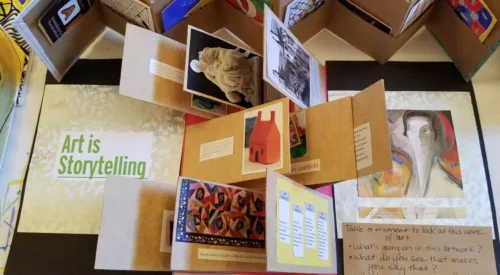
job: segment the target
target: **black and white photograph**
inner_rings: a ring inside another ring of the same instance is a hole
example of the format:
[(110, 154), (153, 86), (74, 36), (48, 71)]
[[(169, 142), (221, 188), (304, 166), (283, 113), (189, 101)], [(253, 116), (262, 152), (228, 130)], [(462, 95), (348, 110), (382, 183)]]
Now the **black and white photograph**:
[(189, 26), (184, 85), (184, 90), (188, 92), (220, 102), (242, 108), (249, 108), (262, 104), (263, 100), (263, 87), (262, 70), (263, 62), (262, 57), (255, 54), (216, 37), (199, 29)]
[(266, 45), (265, 62), (267, 62), (267, 77), (282, 91), (291, 99), (302, 108), (306, 108), (311, 106), (311, 90), (310, 86), (311, 76), (311, 56), (275, 16), (270, 9), (266, 9), (265, 16), (265, 40)]

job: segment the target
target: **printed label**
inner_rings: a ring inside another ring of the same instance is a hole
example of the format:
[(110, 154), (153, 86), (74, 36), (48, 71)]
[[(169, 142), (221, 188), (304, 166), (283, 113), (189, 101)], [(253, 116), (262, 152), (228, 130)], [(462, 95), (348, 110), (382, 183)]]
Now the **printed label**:
[(164, 210), (163, 214), (162, 225), (161, 237), (160, 248), (160, 252), (171, 253), (173, 237), (174, 217), (174, 211), (168, 210)]
[(202, 144), (200, 146), (200, 161), (204, 161), (208, 160), (222, 157), (232, 155), (233, 153), (234, 137), (230, 137), (211, 142)]
[(279, 191), (278, 204), (278, 237), (279, 241), (285, 243), (290, 244), (290, 194), (283, 191)]
[(154, 74), (163, 78), (182, 84), (184, 83), (184, 71), (180, 69), (174, 67), (162, 62), (158, 61), (154, 59), (150, 59), (150, 64), (149, 69), (150, 73)]
[(60, 136), (58, 147), (58, 153), (53, 172), (53, 179), (99, 179), (104, 180), (110, 175), (118, 175), (132, 177), (142, 179), (148, 178), (151, 164), (151, 159), (153, 139), (153, 132), (147, 132), (140, 133), (132, 132), (62, 132)]
[(313, 160), (300, 162), (292, 163), (291, 166), (291, 174), (298, 174), (312, 172), (316, 171), (320, 171), (320, 159), (315, 159)]
[(319, 259), (324, 260), (328, 260), (329, 254), (328, 247), (329, 243), (328, 232), (328, 218), (327, 214), (320, 212), (318, 212), (318, 255)]
[(210, 260), (229, 261), (243, 262), (258, 263), (266, 263), (267, 259), (265, 254), (242, 252), (231, 251), (225, 250), (214, 249), (198, 248), (198, 259)]
[(305, 235), (306, 247), (309, 248), (315, 249), (316, 247), (316, 230), (315, 226), (316, 222), (315, 215), (315, 209), (314, 205), (309, 204), (305, 202)]
[(304, 256), (304, 251), (303, 228), (303, 212), (301, 207), (295, 204), (293, 204), (292, 208), (292, 216), (293, 224), (292, 222), (293, 236), (293, 248), (294, 256), (303, 258)]
[(372, 165), (372, 150), (371, 137), (370, 124), (366, 123), (355, 128), (354, 130), (355, 152), (356, 156), (357, 170), (363, 169)]

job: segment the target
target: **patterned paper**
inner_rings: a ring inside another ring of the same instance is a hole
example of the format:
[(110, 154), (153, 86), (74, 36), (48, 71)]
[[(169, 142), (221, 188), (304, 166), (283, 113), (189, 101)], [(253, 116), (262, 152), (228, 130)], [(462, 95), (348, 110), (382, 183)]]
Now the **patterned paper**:
[(178, 198), (179, 208), (177, 224), (176, 240), (182, 242), (229, 246), (242, 247), (265, 248), (265, 198), (264, 193), (259, 193), (250, 191), (236, 187), (231, 187), (189, 179), (183, 179), (181, 185), (180, 197)]
[[(444, 151), (442, 157), (434, 157), (435, 165), (431, 170), (441, 171), (437, 175), (443, 175), (440, 183), (446, 183), (450, 186), (457, 186), (447, 191), (448, 196), (436, 195), (428, 192), (420, 195), (407, 193), (406, 197), (397, 194), (399, 184), (407, 182), (410, 175), (406, 162), (413, 157), (407, 156), (403, 159), (400, 154), (395, 154), (393, 158), (398, 165), (396, 169), (397, 175), (387, 177), (387, 184), (378, 181), (376, 187), (381, 189), (386, 188), (378, 197), (366, 196), (358, 184), (363, 180), (352, 180), (334, 185), (337, 223), (339, 238), (341, 238), (342, 222), (349, 222), (396, 224), (405, 224), (487, 226), (493, 227), (492, 213), (488, 190), (488, 184), (484, 168), (477, 127), (469, 92), (408, 92), (386, 92), (387, 110), (412, 110), (441, 111), (449, 114), (448, 123), (453, 123), (453, 132), (449, 124), (446, 128), (450, 129), (439, 136), (446, 137), (446, 144), (450, 145), (452, 140), (450, 135), (454, 135), (456, 148), (452, 147), (448, 151)], [(435, 218), (418, 219), (404, 213), (401, 209), (425, 211), (430, 214), (435, 213)], [(329, 91), (330, 100), (357, 93), (352, 91)], [(431, 130), (436, 133), (440, 133), (440, 127)], [(375, 215), (365, 215), (365, 211), (369, 211)], [(392, 135), (391, 139), (394, 144), (396, 136)], [(429, 131), (421, 131), (422, 136)], [(426, 144), (424, 143), (420, 150), (424, 149)]]

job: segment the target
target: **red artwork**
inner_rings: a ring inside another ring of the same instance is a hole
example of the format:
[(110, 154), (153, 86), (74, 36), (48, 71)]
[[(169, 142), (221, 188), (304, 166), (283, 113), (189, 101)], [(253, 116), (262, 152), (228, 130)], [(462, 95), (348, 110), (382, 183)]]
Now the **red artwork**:
[(271, 164), (280, 161), (280, 134), (277, 126), (275, 122), (275, 111), (271, 111), (271, 118), (267, 121), (263, 121), (261, 117), (262, 113), (263, 112), (259, 111), (256, 123), (252, 132), (249, 139), (249, 150), (250, 148), (249, 161), (251, 162), (263, 164)]

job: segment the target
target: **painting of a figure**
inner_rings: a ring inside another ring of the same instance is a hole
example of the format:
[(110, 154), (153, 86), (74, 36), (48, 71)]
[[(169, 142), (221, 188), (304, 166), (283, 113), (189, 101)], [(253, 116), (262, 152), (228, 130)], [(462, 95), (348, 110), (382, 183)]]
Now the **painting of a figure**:
[[(358, 179), (358, 197), (389, 198), (463, 198), (464, 195), (460, 170), (460, 165), (453, 123), (450, 111), (419, 110), (388, 110), (388, 117), (392, 153), (393, 169), (377, 173)], [(462, 218), (465, 214), (463, 208), (451, 209), (442, 209), (434, 207), (415, 207), (407, 208), (401, 207), (399, 208), (360, 208), (360, 217), (417, 219), (428, 218)]]

